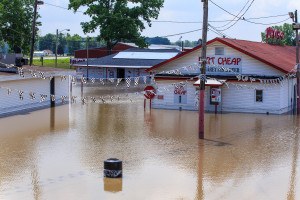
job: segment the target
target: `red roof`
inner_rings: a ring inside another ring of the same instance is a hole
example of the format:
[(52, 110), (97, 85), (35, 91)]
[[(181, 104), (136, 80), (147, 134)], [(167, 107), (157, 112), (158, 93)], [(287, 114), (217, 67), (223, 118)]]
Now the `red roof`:
[[(277, 69), (285, 73), (289, 72), (295, 67), (296, 63), (296, 47), (292, 46), (286, 46), (272, 45), (260, 42), (257, 42), (242, 40), (223, 38), (216, 38), (207, 42), (208, 46), (215, 42), (219, 42), (223, 44), (239, 51), (251, 57)], [(185, 56), (192, 52), (193, 52), (201, 48), (200, 45), (190, 50), (178, 55), (151, 68), (147, 70), (148, 72), (158, 68), (166, 64)]]

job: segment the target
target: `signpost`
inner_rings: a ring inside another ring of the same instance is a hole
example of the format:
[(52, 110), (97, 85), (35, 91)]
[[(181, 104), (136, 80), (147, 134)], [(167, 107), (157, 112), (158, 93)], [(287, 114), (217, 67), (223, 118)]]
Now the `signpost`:
[(146, 107), (146, 100), (147, 99), (151, 99), (150, 100), (150, 108), (151, 110), (151, 105), (152, 101), (151, 100), (155, 97), (156, 93), (155, 93), (156, 91), (154, 87), (150, 85), (149, 85), (145, 87), (144, 92), (145, 92), (144, 94), (145, 98), (147, 98), (143, 100), (145, 101), (144, 102), (144, 110)]

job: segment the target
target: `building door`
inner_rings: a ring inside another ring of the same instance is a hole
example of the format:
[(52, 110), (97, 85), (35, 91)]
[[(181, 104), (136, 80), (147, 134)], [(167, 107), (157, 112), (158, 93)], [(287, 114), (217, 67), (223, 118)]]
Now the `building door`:
[(125, 78), (125, 69), (121, 68), (117, 68), (117, 78)]

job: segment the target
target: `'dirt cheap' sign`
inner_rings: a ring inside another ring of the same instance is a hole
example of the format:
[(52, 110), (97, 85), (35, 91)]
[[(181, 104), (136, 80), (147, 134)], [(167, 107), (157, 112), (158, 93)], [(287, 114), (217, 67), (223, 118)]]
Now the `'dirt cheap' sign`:
[(233, 75), (237, 73), (241, 73), (242, 67), (242, 59), (241, 57), (227, 56), (209, 56), (211, 57), (207, 57), (207, 61), (206, 70), (207, 74), (214, 75)]

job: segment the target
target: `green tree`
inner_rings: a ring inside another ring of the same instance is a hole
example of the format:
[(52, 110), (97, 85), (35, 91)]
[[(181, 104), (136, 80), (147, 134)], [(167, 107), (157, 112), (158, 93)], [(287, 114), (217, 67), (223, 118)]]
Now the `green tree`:
[[(282, 45), (295, 46), (296, 44), (296, 38), (295, 31), (293, 29), (292, 25), (287, 23), (282, 24), (284, 25), (278, 26), (272, 26), (273, 29), (276, 29), (282, 31), (284, 34), (284, 39), (282, 40), (271, 39), (268, 43)], [(262, 41), (267, 43), (266, 38), (266, 34), (267, 33), (263, 32), (261, 34)]]
[(83, 38), (77, 34), (75, 34), (72, 36), (69, 34), (67, 34), (66, 38), (68, 49), (68, 53), (72, 55), (74, 55), (74, 51), (77, 50), (82, 49), (83, 47)]
[(99, 27), (100, 31), (99, 38), (106, 42), (106, 46), (110, 53), (115, 44), (122, 41), (130, 41), (135, 43), (141, 47), (146, 47), (145, 38), (140, 34), (145, 28), (143, 20), (151, 27), (151, 19), (157, 19), (161, 7), (163, 6), (164, 0), (70, 0), (69, 9), (76, 11), (82, 6), (86, 6), (87, 8), (84, 14), (91, 17), (91, 21), (81, 23), (84, 33), (88, 33), (95, 32)]
[(54, 52), (55, 52), (55, 47), (56, 35), (54, 34), (49, 33), (44, 36), (40, 37), (39, 38), (39, 50), (46, 50), (48, 49)]
[[(30, 43), (33, 15), (33, 10), (34, 0), (1, 0), (0, 5), (0, 22), (1, 26), (0, 27), (2, 41), (6, 42), (9, 46), (11, 51), (16, 47), (21, 48), (25, 54), (29, 52), (30, 48)], [(37, 22), (37, 26), (41, 25)]]
[(158, 37), (150, 38), (147, 37), (146, 40), (147, 43), (150, 44), (155, 44), (166, 45), (170, 45), (171, 43), (169, 39), (167, 38)]

